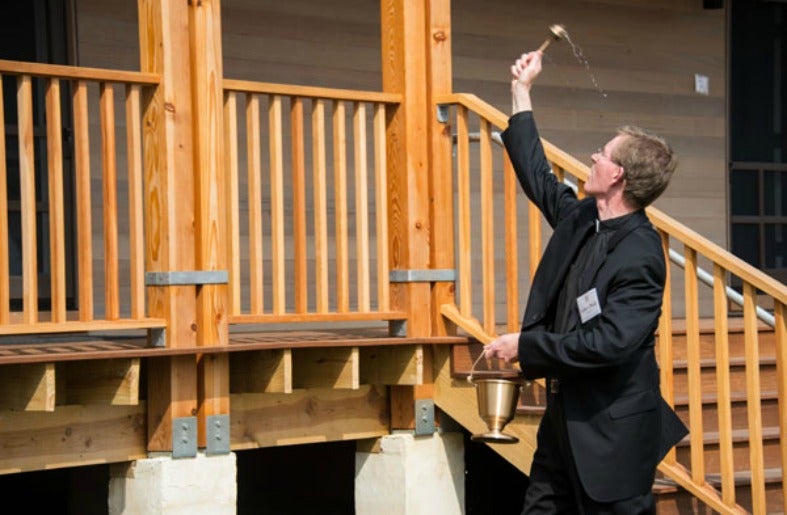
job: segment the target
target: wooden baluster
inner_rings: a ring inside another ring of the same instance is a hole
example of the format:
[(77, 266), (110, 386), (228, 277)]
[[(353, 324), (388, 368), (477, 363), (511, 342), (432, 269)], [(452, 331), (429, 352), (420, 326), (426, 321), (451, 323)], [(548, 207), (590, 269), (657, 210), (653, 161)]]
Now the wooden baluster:
[(486, 119), (480, 119), (480, 168), (481, 218), (482, 230), (481, 240), (483, 277), (482, 281), (483, 299), (483, 326), (485, 331), (490, 334), (496, 334), (495, 305), (495, 251), (493, 181), (492, 170), (491, 136), (490, 125)]
[(94, 317), (93, 239), (92, 234), (92, 208), (90, 162), (90, 147), (88, 104), (88, 84), (84, 81), (77, 81), (73, 93), (74, 131), (75, 173), (76, 205), (77, 209), (77, 245), (79, 250), (77, 258), (79, 313), (79, 321), (91, 321)]
[(368, 185), (366, 113), (366, 105), (361, 102), (353, 102), (354, 167), (356, 244), (358, 312), (368, 312), (370, 308), (369, 259), (369, 233), (368, 224), (369, 210), (367, 189)]
[(716, 380), (721, 482), (722, 498), (725, 504), (731, 507), (735, 506), (735, 494), (733, 452), (730, 377), (730, 359), (729, 350), (727, 297), (726, 292), (727, 285), (726, 272), (720, 265), (714, 263), (713, 272), (713, 297), (715, 336)]
[(702, 410), (702, 392), (700, 343), (697, 270), (697, 252), (687, 246), (684, 250), (685, 262), (685, 296), (687, 352), (687, 364), (689, 399), (689, 418), (691, 449), (691, 471), (693, 481), (699, 484), (703, 484), (705, 480), (705, 467), (703, 450), (704, 440)]
[(390, 304), (388, 232), (387, 157), (386, 150), (387, 146), (386, 137), (386, 108), (384, 104), (376, 104), (373, 123), (374, 127), (375, 181), (375, 200), (377, 253), (378, 309), (382, 311), (390, 311)]
[(46, 96), (47, 147), (48, 175), (49, 219), (50, 269), (51, 309), (52, 322), (66, 322), (66, 282), (64, 209), (63, 186), (63, 173), (62, 122), (60, 97), (60, 83), (58, 79), (47, 79)]
[(262, 208), (262, 182), (260, 134), (259, 98), (256, 94), (248, 93), (246, 99), (247, 178), (249, 222), (249, 292), (251, 303), (251, 314), (262, 314), (264, 310), (264, 274)]
[(118, 234), (117, 177), (117, 165), (115, 133), (114, 87), (111, 83), (102, 82), (100, 86), (100, 105), (102, 156), (104, 243), (105, 315), (107, 320), (115, 320), (119, 318), (119, 269)]
[(766, 513), (764, 462), (763, 452), (761, 402), (760, 363), (758, 329), (758, 323), (756, 311), (757, 305), (757, 296), (756, 289), (750, 282), (743, 282), (744, 335), (745, 347), (747, 407), (749, 433), (749, 448), (751, 479), (752, 513)]
[(282, 151), (282, 115), (281, 96), (272, 94), (269, 98), (269, 124), (270, 193), (271, 199), (271, 228), (272, 282), (273, 314), (284, 314), (286, 307), (285, 287), (286, 289), (285, 272), (284, 214), (283, 158)]
[(346, 128), (345, 107), (343, 101), (335, 100), (332, 107), (333, 141), (333, 152), (334, 164), (333, 169), (334, 189), (335, 235), (336, 296), (337, 311), (343, 313), (349, 311), (349, 289), (347, 219), (347, 191)]
[(144, 219), (142, 154), (141, 135), (140, 86), (135, 85), (126, 85), (126, 131), (128, 175), (129, 221), (129, 249), (130, 267), (131, 317), (135, 319), (141, 319), (145, 317), (144, 241)]
[(328, 254), (327, 231), (327, 200), (325, 122), (325, 110), (323, 100), (315, 99), (312, 105), (312, 154), (313, 170), (314, 238), (316, 297), (317, 312), (326, 313), (329, 309), (328, 282)]
[(292, 96), (290, 100), (290, 115), (291, 137), (293, 211), (293, 225), (295, 309), (295, 313), (306, 313), (308, 306), (308, 293), (307, 288), (308, 282), (306, 236), (306, 216), (307, 208), (306, 204), (304, 128), (304, 120), (303, 101), (300, 97)]
[[(777, 376), (777, 388), (779, 403), (779, 429), (780, 441), (781, 461), (784, 471), (784, 464), (787, 464), (787, 422), (787, 406), (785, 406), (785, 400), (787, 397), (787, 323), (785, 317), (785, 305), (775, 300), (774, 311), (775, 322), (774, 331), (775, 335)], [(782, 481), (782, 486), (783, 512), (787, 513), (787, 482)]]
[(238, 144), (237, 94), (233, 92), (225, 93), (224, 106), (224, 167), (227, 178), (226, 200), (228, 241), (227, 248), (227, 258), (229, 274), (228, 310), (230, 315), (239, 315), (241, 311), (241, 289), (240, 245), (239, 196)]
[(504, 204), (505, 263), (506, 271), (505, 277), (506, 289), (506, 322), (507, 332), (518, 332), (521, 322), (521, 315), (519, 293), (519, 246), (517, 202), (518, 182), (511, 162), (507, 152), (503, 151), (504, 172), (503, 170), (504, 188), (503, 200)]
[(35, 167), (34, 130), (32, 88), (32, 78), (28, 75), (23, 75), (18, 78), (17, 89), (19, 160), (20, 206), (22, 240), (23, 311), (23, 321), (29, 325), (38, 321), (38, 270), (36, 224)]
[(457, 148), (456, 152), (458, 193), (457, 215), (458, 219), (458, 264), (457, 279), (459, 283), (459, 305), (460, 313), (466, 317), (472, 316), (472, 266), (470, 180), (469, 142), (468, 123), (468, 109), (463, 106), (457, 106)]

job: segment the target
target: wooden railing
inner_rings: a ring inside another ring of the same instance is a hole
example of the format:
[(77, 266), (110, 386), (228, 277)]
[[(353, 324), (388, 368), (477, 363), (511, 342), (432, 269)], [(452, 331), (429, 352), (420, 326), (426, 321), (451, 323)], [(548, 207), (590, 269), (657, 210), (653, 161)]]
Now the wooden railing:
[[(0, 84), (15, 84), (17, 110), (11, 113), (0, 99), (0, 243), (0, 335), (164, 327), (164, 320), (148, 318), (145, 313), (142, 133), (143, 90), (156, 88), (160, 78), (153, 74), (7, 61), (0, 61)], [(19, 240), (21, 269), (19, 276), (9, 274), (9, 233)], [(6, 127), (17, 127), (18, 155), (6, 147)], [(67, 219), (76, 226), (75, 242), (69, 242), (65, 224)], [(12, 290), (20, 292), (21, 309), (11, 310)], [(125, 123), (125, 146), (116, 140), (116, 130)], [(67, 297), (67, 279), (70, 269), (74, 270), (71, 282), (74, 298)], [(92, 192), (92, 183), (100, 182), (103, 193), (99, 199)], [(74, 120), (70, 139), (63, 119)], [(123, 173), (127, 179), (127, 188), (118, 188)], [(8, 191), (6, 184), (18, 185), (18, 191)], [(121, 254), (127, 248), (127, 270)], [(73, 171), (63, 165), (70, 162), (73, 154)], [(119, 113), (118, 104), (125, 105), (125, 114)], [(71, 181), (72, 188), (64, 188), (64, 181)], [(67, 193), (72, 189), (75, 197), (71, 199)], [(44, 297), (50, 306), (41, 306)], [(100, 145), (100, 153), (90, 146)], [(70, 299), (76, 309), (67, 306)]]
[[(777, 384), (779, 408), (779, 449), (783, 470), (787, 459), (787, 405), (787, 371), (785, 311), (787, 287), (763, 273), (651, 206), (646, 212), (662, 237), (666, 259), (672, 253), (679, 252), (685, 257), (685, 268), (671, 266), (664, 297), (663, 313), (658, 330), (658, 354), (662, 372), (661, 383), (664, 396), (671, 404), (675, 402), (675, 381), (673, 367), (673, 319), (685, 319), (687, 344), (686, 352), (690, 435), (690, 460), (679, 462), (673, 449), (659, 466), (661, 472), (678, 483), (715, 510), (724, 513), (737, 513), (744, 510), (736, 501), (730, 378), (728, 286), (734, 283), (741, 290), (745, 348), (745, 381), (748, 424), (749, 469), (751, 473), (751, 504), (754, 513), (766, 513), (765, 476), (761, 407), (762, 395), (760, 376), (760, 333), (771, 328), (758, 322), (758, 303), (772, 310), (776, 345)], [(493, 130), (507, 127), (507, 116), (472, 95), (454, 94), (440, 97), (437, 101), (456, 133), (457, 213), (457, 275), (459, 279), (457, 301), (459, 311), (465, 319), (478, 318), (487, 334), (497, 333), (501, 320), (507, 331), (518, 331), (525, 293), (519, 286), (529, 284), (541, 253), (544, 234), (540, 213), (529, 201), (519, 202), (519, 187), (503, 148), (493, 145)], [(700, 338), (700, 317), (712, 317), (715, 327), (715, 359), (720, 458), (720, 492), (706, 480), (703, 425)], [(556, 176), (574, 184), (579, 196), (584, 196), (584, 184), (590, 171), (586, 165), (544, 141), (545, 152)], [(701, 292), (697, 270), (712, 270), (713, 284), (710, 292)], [(481, 294), (477, 295), (471, 288), (481, 284)], [(505, 292), (505, 299), (497, 298), (496, 292)], [(527, 230), (517, 227), (526, 219)], [(480, 263), (473, 263), (474, 256), (480, 256)], [(478, 145), (470, 145), (471, 139), (478, 139)]]
[[(389, 287), (386, 152), (386, 109), (397, 107), (401, 95), (225, 80), (225, 131), (226, 167), (230, 193), (227, 201), (230, 232), (230, 322), (234, 324), (392, 320), (405, 318), (405, 314), (390, 309)], [(248, 262), (241, 262), (241, 256), (248, 256)], [(259, 116), (263, 108), (268, 116)]]

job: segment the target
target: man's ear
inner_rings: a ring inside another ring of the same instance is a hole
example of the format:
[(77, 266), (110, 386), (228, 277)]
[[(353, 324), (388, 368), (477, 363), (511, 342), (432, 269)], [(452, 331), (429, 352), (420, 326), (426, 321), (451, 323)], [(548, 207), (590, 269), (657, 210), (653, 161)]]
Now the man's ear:
[(620, 183), (622, 183), (625, 179), (625, 170), (622, 166), (618, 165), (615, 172), (612, 175), (613, 184)]

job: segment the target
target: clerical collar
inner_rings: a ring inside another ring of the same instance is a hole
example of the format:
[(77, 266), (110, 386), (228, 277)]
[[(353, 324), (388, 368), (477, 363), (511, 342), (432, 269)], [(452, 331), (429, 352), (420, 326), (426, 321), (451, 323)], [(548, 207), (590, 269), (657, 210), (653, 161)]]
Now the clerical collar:
[(613, 232), (619, 228), (630, 218), (637, 212), (635, 211), (625, 215), (614, 218), (601, 221), (596, 218), (596, 232)]

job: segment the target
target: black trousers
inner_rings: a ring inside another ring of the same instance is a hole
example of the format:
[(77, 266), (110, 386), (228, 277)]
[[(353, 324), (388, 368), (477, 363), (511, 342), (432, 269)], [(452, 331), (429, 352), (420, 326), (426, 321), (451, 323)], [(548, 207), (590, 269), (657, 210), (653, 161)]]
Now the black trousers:
[(593, 500), (585, 492), (579, 479), (569, 443), (560, 394), (550, 394), (549, 404), (538, 431), (537, 445), (532, 466), (522, 515), (531, 515), (579, 514), (588, 515), (621, 515), (656, 514), (655, 500), (651, 492), (643, 495), (610, 503), (601, 503)]

